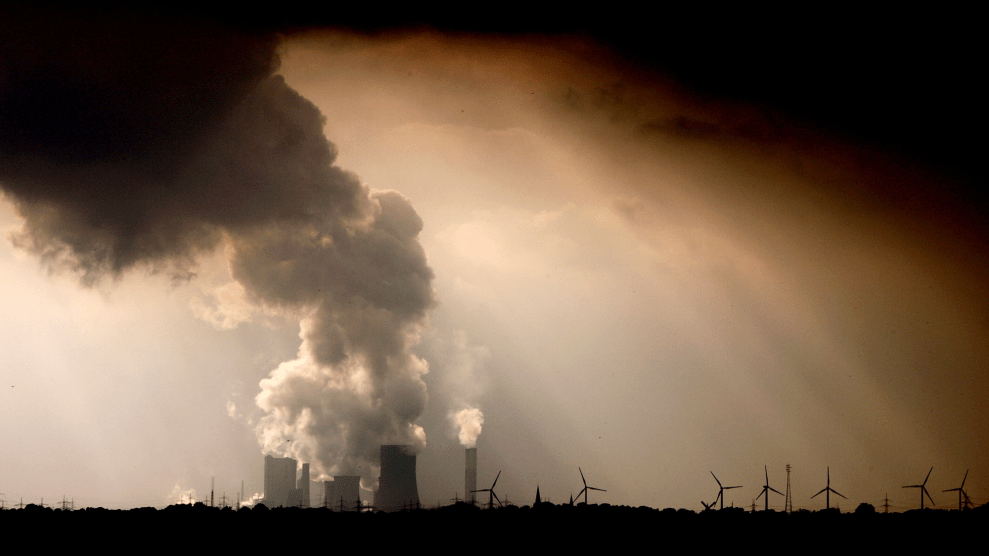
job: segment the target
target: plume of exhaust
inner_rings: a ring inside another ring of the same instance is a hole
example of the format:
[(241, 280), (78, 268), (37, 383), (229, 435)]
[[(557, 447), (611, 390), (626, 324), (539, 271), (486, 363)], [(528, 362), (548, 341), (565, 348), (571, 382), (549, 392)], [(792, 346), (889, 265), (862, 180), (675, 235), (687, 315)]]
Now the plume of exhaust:
[(458, 437), (462, 446), (466, 448), (471, 448), (476, 445), (477, 439), (481, 432), (484, 419), (483, 414), (480, 409), (468, 406), (456, 412), (451, 411), (449, 414), (450, 419), (458, 430)]
[[(433, 304), (432, 273), (418, 238), (423, 223), (408, 200), (395, 191), (371, 191), (356, 176), (335, 166), (336, 149), (323, 135), (323, 118), (318, 109), (273, 73), (278, 64), (275, 37), (130, 18), (79, 25), (70, 20), (2, 21), (0, 31), (38, 43), (0, 51), (0, 187), (26, 222), (12, 240), (54, 270), (74, 273), (84, 285), (95, 285), (137, 268), (184, 278), (194, 277), (196, 258), (224, 245), (232, 278), (245, 301), (267, 311), (300, 316), (301, 344), (297, 357), (278, 366), (261, 384), (256, 403), (264, 412), (255, 429), (262, 451), (310, 462), (316, 475), (372, 475), (381, 444), (425, 445), (425, 434), (416, 423), (426, 404), (426, 362), (410, 353), (427, 323), (427, 312)], [(242, 316), (224, 323), (228, 328), (246, 319)]]

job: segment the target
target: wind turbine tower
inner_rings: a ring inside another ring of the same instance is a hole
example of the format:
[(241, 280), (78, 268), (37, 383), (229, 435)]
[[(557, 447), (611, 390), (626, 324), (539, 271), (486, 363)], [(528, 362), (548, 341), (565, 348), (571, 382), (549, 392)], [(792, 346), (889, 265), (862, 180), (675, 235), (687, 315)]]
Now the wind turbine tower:
[(713, 470), (711, 473), (715, 479), (719, 486), (719, 492), (717, 497), (715, 501), (710, 505), (712, 506), (720, 500), (721, 501), (719, 509), (723, 509), (723, 491), (737, 488), (741, 488), (741, 485), (737, 486), (723, 487), (721, 483), (713, 473)]
[[(766, 483), (761, 493), (756, 499), (757, 499), (765, 494), (765, 510), (768, 511), (768, 491), (772, 491), (778, 494), (783, 495), (783, 494), (769, 486), (768, 479), (768, 467), (764, 466), (766, 477)], [(754, 507), (754, 501), (753, 503), (753, 509)]]
[(920, 488), (921, 508), (922, 511), (924, 508), (924, 495), (926, 494), (932, 505), (936, 505), (931, 497), (929, 493), (926, 489), (926, 483), (934, 467), (931, 467), (928, 474), (923, 483), (916, 485), (909, 485), (901, 487), (903, 488)]
[[(963, 489), (969, 470), (966, 470), (961, 486), (957, 488), (953, 489), (949, 489), (942, 491), (944, 492), (959, 491), (959, 509), (960, 511), (968, 507), (971, 503), (969, 498)], [(964, 507), (963, 504), (963, 498), (964, 500)]]
[(827, 486), (816, 494), (810, 498), (812, 499), (822, 493), (826, 493), (826, 508), (830, 510), (830, 498), (829, 496), (832, 492), (843, 498), (847, 498), (845, 496), (830, 488), (830, 479), (829, 466), (827, 469)]
[(588, 498), (587, 498), (589, 490), (595, 490), (603, 492), (606, 492), (606, 490), (588, 486), (580, 468), (578, 468), (581, 475), (582, 481), (585, 487), (578, 494), (577, 498), (579, 499), (580, 495), (583, 494), (585, 499), (584, 502), (586, 507)]
[(481, 489), (472, 491), (473, 493), (482, 492), (489, 492), (489, 501), (488, 508), (493, 510), (493, 502), (496, 498), (499, 503), (499, 507), (503, 505), (502, 503), (494, 491), (494, 488), (497, 482), (500, 477), (500, 471), (499, 471), (492, 485), (489, 489)]

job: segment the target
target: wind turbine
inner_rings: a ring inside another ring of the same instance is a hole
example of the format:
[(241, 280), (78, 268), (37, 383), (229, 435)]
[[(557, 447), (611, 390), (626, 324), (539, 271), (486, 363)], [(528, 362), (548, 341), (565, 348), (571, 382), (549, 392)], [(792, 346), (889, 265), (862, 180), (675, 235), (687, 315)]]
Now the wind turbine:
[(585, 499), (584, 502), (587, 506), (588, 494), (588, 490), (598, 490), (596, 491), (606, 492), (606, 490), (588, 486), (580, 468), (578, 468), (580, 472), (584, 486), (584, 487), (578, 494), (577, 498), (579, 499), (580, 495), (583, 494)]
[(963, 481), (960, 487), (953, 489), (947, 489), (942, 492), (959, 491), (959, 511), (963, 510), (963, 496), (966, 509), (971, 503), (969, 498), (963, 489), (969, 470), (966, 470), (965, 476), (963, 477)]
[(826, 505), (827, 509), (830, 509), (830, 493), (834, 493), (843, 498), (847, 498), (845, 496), (830, 488), (830, 479), (829, 466), (827, 469), (827, 487), (810, 498), (812, 499), (822, 493), (826, 493)]
[(721, 501), (720, 508), (718, 509), (723, 509), (723, 491), (736, 488), (741, 488), (741, 486), (737, 486), (723, 487), (721, 483), (713, 473), (713, 470), (711, 473), (714, 478), (719, 485), (719, 491), (718, 495), (715, 500), (711, 505), (712, 508), (715, 503), (717, 503), (720, 498)]
[(926, 489), (926, 483), (934, 467), (931, 467), (927, 476), (922, 484), (916, 485), (909, 485), (901, 487), (903, 488), (920, 488), (921, 497), (921, 510), (925, 509), (924, 508), (924, 494), (926, 493), (928, 498), (931, 502), (932, 505), (936, 505), (931, 497), (929, 493)]
[(500, 475), (500, 471), (499, 471), (492, 485), (489, 489), (482, 489), (470, 491), (473, 493), (482, 492), (489, 492), (489, 503), (488, 508), (493, 510), (493, 502), (496, 498), (499, 502), (499, 506), (503, 505), (502, 503), (495, 493), (494, 488)]
[(766, 474), (766, 483), (762, 491), (758, 497), (757, 495), (757, 499), (765, 494), (765, 510), (768, 511), (768, 491), (772, 491), (778, 494), (783, 495), (783, 494), (769, 486), (768, 479), (768, 467), (764, 466)]

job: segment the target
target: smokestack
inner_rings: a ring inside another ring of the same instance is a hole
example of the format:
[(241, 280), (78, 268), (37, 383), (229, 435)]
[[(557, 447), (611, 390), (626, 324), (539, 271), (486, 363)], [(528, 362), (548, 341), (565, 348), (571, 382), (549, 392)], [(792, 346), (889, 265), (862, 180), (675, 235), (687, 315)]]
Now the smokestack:
[(472, 491), (476, 490), (477, 462), (477, 448), (467, 448), (465, 452), (465, 500), (473, 504), (475, 501), (476, 494)]
[(303, 507), (309, 507), (310, 504), (309, 463), (304, 463), (302, 467), (302, 473), (297, 483), (297, 489), (301, 489), (301, 503)]
[(418, 508), (419, 502), (416, 474), (416, 455), (411, 445), (381, 445), (380, 450), (380, 474), (379, 487), (375, 500), (375, 508), (380, 511), (396, 511), (408, 508)]

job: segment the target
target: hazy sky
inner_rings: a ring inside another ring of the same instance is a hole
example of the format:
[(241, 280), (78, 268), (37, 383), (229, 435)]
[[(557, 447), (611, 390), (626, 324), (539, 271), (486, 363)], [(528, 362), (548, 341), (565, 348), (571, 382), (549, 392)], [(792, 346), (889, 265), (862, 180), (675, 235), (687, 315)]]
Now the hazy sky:
[[(989, 437), (985, 206), (954, 173), (897, 149), (910, 141), (873, 142), (756, 102), (701, 90), (583, 35), (410, 32), (358, 35), (337, 30), (296, 33), (278, 42), (222, 40), (229, 48), (203, 62), (195, 44), (148, 70), (127, 55), (105, 61), (52, 60), (41, 46), (4, 67), (9, 82), (46, 90), (70, 76), (88, 116), (76, 117), (66, 97), (49, 116), (9, 85), (2, 98), (9, 125), (2, 134), (0, 287), (0, 489), (7, 504), (74, 497), (77, 506), (164, 506), (192, 488), (201, 499), (215, 476), (218, 496), (262, 490), (262, 450), (312, 459), (314, 480), (322, 471), (367, 473), (377, 441), (418, 443), (419, 497), (429, 505), (463, 495), (463, 451), (451, 415), (467, 407), (484, 412), (478, 447), (478, 486), (487, 487), (499, 470), (498, 494), (528, 504), (539, 485), (543, 498), (562, 503), (581, 489), (578, 465), (595, 488), (591, 502), (698, 509), (718, 493), (710, 471), (732, 486), (726, 501), (748, 506), (761, 490), (766, 465), (771, 486), (783, 492), (789, 463), (795, 507), (822, 509), (827, 465), (843, 510), (889, 498), (896, 509), (916, 507), (915, 485), (934, 466), (928, 487), (939, 508), (957, 501), (941, 490), (957, 487), (970, 468), (966, 490), (976, 504), (989, 500)], [(201, 89), (214, 66), (231, 79)], [(71, 132), (36, 131), (61, 120)], [(49, 81), (17, 73), (35, 65)]]

